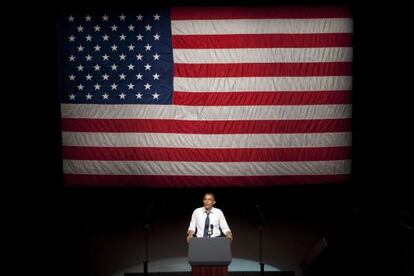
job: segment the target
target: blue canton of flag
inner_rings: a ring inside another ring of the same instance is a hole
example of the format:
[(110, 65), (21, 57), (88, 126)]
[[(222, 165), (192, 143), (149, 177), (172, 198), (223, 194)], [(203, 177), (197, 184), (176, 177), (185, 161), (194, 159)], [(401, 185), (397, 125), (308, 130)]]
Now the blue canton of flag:
[(167, 8), (163, 10), (143, 10), (134, 14), (89, 14), (85, 16), (70, 16), (62, 18), (59, 23), (60, 56), (61, 96), (62, 103), (102, 104), (172, 104), (173, 80), (173, 62), (171, 42), (171, 27), (170, 12)]

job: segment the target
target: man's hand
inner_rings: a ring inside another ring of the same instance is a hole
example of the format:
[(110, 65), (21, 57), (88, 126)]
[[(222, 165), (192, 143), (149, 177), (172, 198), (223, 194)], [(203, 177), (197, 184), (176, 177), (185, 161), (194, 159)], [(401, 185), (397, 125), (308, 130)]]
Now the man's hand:
[(231, 243), (233, 241), (233, 237), (231, 232), (227, 232), (226, 236), (230, 241)]
[(188, 234), (187, 239), (187, 243), (189, 243), (190, 239), (193, 238), (194, 231), (190, 230), (188, 230), (187, 233)]

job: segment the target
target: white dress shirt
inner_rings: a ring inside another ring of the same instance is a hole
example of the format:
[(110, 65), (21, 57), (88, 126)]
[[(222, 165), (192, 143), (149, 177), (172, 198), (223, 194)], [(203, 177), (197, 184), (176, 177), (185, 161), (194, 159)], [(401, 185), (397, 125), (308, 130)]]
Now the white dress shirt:
[[(219, 209), (212, 207), (209, 217), (210, 222), (213, 226), (213, 232), (211, 237), (216, 237), (221, 235), (220, 229), (226, 235), (227, 231), (231, 231), (224, 216), (223, 212)], [(196, 237), (203, 237), (206, 217), (207, 217), (207, 211), (203, 206), (194, 210), (192, 216), (190, 224), (188, 230), (194, 231), (197, 229)]]

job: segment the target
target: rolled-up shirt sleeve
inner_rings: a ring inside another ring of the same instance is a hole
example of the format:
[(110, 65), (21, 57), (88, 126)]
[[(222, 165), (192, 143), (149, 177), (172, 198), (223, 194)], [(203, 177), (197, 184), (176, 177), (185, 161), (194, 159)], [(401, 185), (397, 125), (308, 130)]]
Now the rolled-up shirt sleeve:
[(190, 223), (188, 229), (188, 231), (192, 231), (195, 232), (196, 226), (196, 211), (193, 211), (193, 212)]
[(225, 235), (230, 231), (231, 233), (231, 230), (228, 225), (224, 215), (223, 212), (220, 212), (219, 222), (221, 230)]

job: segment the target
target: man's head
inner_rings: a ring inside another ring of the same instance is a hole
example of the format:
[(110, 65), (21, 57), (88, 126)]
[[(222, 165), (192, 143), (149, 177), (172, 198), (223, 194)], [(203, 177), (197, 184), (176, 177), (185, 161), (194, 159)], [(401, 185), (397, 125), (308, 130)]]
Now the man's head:
[(212, 208), (215, 203), (215, 195), (213, 193), (207, 192), (209, 193), (205, 193), (203, 200), (203, 202), (205, 209), (210, 210)]

